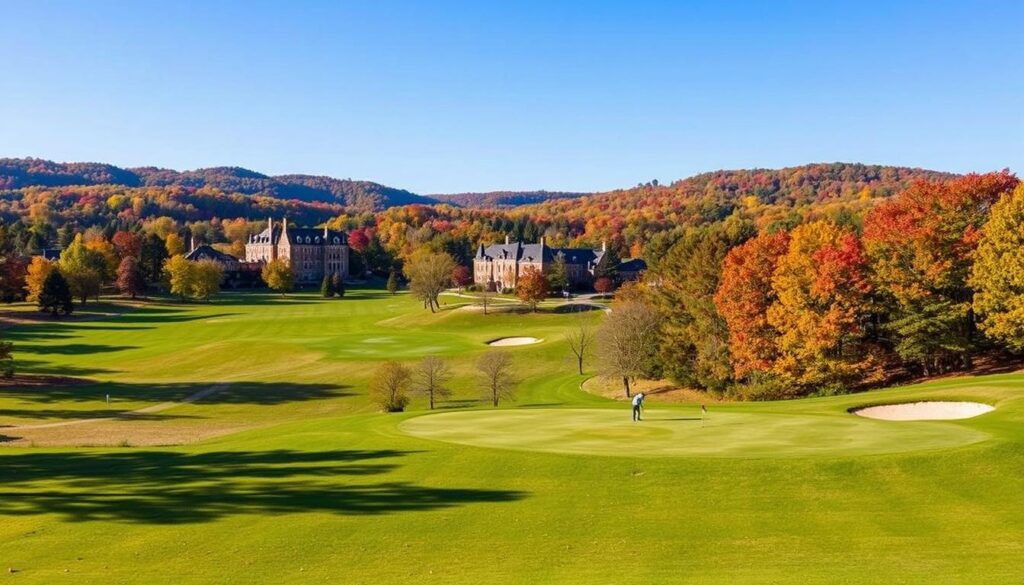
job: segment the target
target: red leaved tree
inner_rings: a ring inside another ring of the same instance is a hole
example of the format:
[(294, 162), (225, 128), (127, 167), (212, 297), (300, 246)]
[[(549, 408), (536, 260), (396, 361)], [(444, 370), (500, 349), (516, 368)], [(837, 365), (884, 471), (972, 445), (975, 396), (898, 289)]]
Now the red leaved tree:
[(767, 322), (767, 308), (776, 300), (772, 284), (772, 276), (780, 258), (788, 248), (789, 236), (787, 232), (781, 231), (774, 234), (763, 233), (739, 246), (732, 249), (725, 257), (720, 284), (714, 298), (715, 305), (719, 313), (725, 320), (729, 329), (731, 359), (736, 379), (746, 379), (754, 372), (770, 370), (778, 354), (776, 345), (777, 331)]
[(459, 289), (460, 294), (463, 290), (463, 288), (473, 283), (473, 277), (470, 269), (463, 265), (457, 265), (452, 272), (452, 284)]
[(537, 306), (548, 294), (548, 282), (541, 271), (531, 266), (527, 266), (519, 278), (515, 291), (516, 297), (530, 306), (532, 311), (536, 311)]

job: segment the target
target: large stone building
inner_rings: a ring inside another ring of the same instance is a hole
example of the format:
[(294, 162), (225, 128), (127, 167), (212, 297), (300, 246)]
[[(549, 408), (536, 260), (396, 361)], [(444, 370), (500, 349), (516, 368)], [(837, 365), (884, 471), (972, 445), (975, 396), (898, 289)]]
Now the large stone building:
[(473, 262), (474, 282), (484, 287), (492, 286), (499, 290), (515, 287), (519, 277), (527, 267), (532, 267), (545, 274), (549, 274), (558, 258), (564, 258), (569, 285), (573, 287), (589, 286), (593, 284), (595, 272), (608, 255), (604, 245), (598, 250), (574, 248), (552, 248), (547, 246), (543, 237), (538, 244), (525, 244), (518, 242), (512, 242), (506, 237), (505, 244), (480, 245)]
[(282, 258), (289, 261), (296, 275), (296, 281), (301, 284), (314, 284), (322, 280), (325, 275), (339, 274), (343, 278), (348, 278), (349, 262), (349, 251), (347, 235), (343, 232), (326, 229), (289, 227), (285, 218), (278, 225), (268, 219), (268, 227), (258, 234), (251, 236), (245, 248), (247, 263), (265, 263), (275, 259)]

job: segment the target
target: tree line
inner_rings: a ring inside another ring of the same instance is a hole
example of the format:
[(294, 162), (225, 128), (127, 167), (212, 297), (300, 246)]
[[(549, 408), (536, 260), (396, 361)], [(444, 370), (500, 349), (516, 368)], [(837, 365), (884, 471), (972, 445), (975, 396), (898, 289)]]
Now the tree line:
[[(752, 221), (734, 215), (721, 223), (684, 229), (660, 257), (654, 258), (645, 282), (622, 292), (622, 309), (614, 309), (608, 319), (618, 321), (635, 312), (630, 327), (656, 326), (658, 343), (642, 348), (642, 356), (615, 370), (626, 376), (669, 377), (682, 384), (753, 399), (836, 393), (889, 380), (895, 373), (932, 375), (970, 367), (979, 352), (1024, 349), (1024, 314), (1019, 310), (1024, 292), (1024, 191), (1016, 177), (1007, 171), (932, 181), (915, 181), (906, 190), (863, 213), (759, 230)], [(622, 348), (603, 357), (605, 364), (628, 352)]]

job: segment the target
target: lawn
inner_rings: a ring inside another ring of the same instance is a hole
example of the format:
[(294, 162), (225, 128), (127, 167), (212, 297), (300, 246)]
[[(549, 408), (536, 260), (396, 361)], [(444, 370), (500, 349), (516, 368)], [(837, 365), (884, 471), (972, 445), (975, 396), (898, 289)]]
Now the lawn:
[[(86, 378), (92, 382), (0, 388), (0, 469), (0, 565), (14, 569), (12, 581), (31, 583), (765, 583), (1024, 583), (1024, 376), (1017, 374), (958, 378), (864, 394), (773, 403), (714, 404), (702, 428), (696, 405), (651, 403), (647, 421), (633, 425), (626, 405), (583, 392), (562, 334), (577, 318), (599, 322), (602, 312), (561, 313), (553, 303), (537, 314), (502, 311), (488, 316), (458, 307), (469, 300), (447, 296), (444, 310), (434, 315), (406, 295), (356, 289), (339, 301), (308, 295), (226, 294), (211, 304), (159, 302), (78, 321), (21, 324), (2, 333), (16, 344), (20, 372)], [(365, 398), (368, 375), (382, 359), (414, 360), (432, 353), (451, 359), (455, 394), (433, 415), (419, 397), (403, 415), (377, 414)], [(480, 401), (472, 365), (490, 339), (521, 334), (543, 339), (539, 344), (511, 348), (520, 381), (517, 399), (495, 411)], [(857, 418), (846, 411), (859, 405), (920, 399), (967, 399), (995, 404), (996, 411), (973, 419), (944, 422), (888, 422)], [(207, 389), (213, 392), (193, 403), (176, 403)]]

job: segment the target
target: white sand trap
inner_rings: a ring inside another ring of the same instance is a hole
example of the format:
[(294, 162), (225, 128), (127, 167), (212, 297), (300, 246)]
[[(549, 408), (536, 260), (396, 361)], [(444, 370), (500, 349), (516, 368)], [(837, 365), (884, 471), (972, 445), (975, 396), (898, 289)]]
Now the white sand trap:
[(873, 406), (857, 409), (852, 412), (859, 416), (875, 419), (893, 421), (940, 420), (953, 420), (970, 418), (993, 411), (994, 407), (987, 404), (973, 402), (933, 401)]
[(512, 346), (517, 346), (533, 344), (541, 342), (543, 340), (533, 337), (506, 337), (497, 339), (488, 343), (489, 346), (499, 347)]

